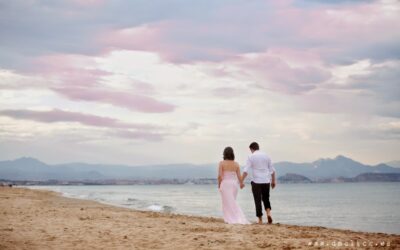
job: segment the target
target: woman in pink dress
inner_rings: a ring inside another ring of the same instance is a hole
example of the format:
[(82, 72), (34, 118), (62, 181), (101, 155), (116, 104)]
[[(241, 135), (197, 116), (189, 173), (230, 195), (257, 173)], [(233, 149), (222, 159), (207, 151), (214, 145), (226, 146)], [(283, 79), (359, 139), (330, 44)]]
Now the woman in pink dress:
[(236, 199), (239, 188), (244, 186), (241, 177), (239, 164), (234, 161), (235, 156), (232, 148), (227, 146), (224, 150), (223, 155), (224, 160), (220, 162), (219, 166), (218, 183), (219, 190), (221, 194), (222, 202), (222, 206), (224, 221), (229, 224), (250, 224), (246, 218), (243, 212), (237, 203)]

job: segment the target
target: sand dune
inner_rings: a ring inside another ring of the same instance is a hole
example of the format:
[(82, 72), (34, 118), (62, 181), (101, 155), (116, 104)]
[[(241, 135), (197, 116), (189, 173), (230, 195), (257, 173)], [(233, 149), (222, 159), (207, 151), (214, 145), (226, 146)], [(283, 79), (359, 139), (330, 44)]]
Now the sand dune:
[[(101, 204), (96, 202), (76, 199), (65, 198), (54, 192), (21, 188), (0, 187), (0, 249), (179, 249), (326, 249), (357, 249), (357, 243), (363, 248), (400, 249), (400, 235), (392, 235), (380, 233), (366, 233), (317, 227), (296, 226), (279, 224), (269, 225), (227, 225), (220, 219), (138, 211)], [(384, 242), (386, 246), (378, 246)]]

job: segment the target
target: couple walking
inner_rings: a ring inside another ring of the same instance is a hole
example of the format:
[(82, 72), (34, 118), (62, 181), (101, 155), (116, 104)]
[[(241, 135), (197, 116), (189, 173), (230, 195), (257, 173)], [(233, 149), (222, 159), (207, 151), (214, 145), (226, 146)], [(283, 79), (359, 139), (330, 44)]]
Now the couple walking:
[(259, 224), (263, 223), (263, 217), (262, 204), (263, 202), (267, 217), (268, 224), (272, 224), (271, 207), (269, 199), (270, 185), (273, 189), (276, 185), (275, 176), (275, 170), (271, 163), (271, 159), (263, 152), (259, 151), (259, 146), (257, 142), (252, 142), (249, 147), (252, 154), (248, 158), (242, 176), (240, 172), (240, 166), (235, 160), (234, 150), (230, 147), (225, 147), (223, 154), (223, 161), (220, 161), (218, 175), (218, 185), (222, 200), (222, 206), (224, 221), (230, 224), (250, 224), (236, 201), (236, 197), (240, 186), (241, 190), (244, 186), (244, 181), (248, 174), (248, 170), (252, 170), (253, 177), (251, 183), (254, 201)]

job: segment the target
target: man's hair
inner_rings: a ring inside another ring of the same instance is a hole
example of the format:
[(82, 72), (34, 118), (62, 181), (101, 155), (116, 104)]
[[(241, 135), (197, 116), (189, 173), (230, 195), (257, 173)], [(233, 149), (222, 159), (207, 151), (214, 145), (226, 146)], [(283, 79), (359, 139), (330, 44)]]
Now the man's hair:
[(223, 159), (226, 160), (234, 160), (235, 158), (234, 152), (232, 147), (226, 147), (223, 152)]
[(256, 151), (254, 150), (259, 150), (259, 144), (256, 142), (252, 142), (249, 146), (250, 149)]

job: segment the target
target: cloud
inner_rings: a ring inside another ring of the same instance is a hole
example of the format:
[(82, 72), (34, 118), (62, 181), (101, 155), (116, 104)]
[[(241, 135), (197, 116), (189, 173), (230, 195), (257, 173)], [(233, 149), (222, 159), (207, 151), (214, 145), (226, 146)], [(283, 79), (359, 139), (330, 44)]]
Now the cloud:
[(126, 108), (132, 111), (136, 111), (148, 113), (162, 113), (171, 112), (175, 109), (174, 105), (159, 101), (147, 96), (131, 93), (124, 91), (116, 91), (90, 88), (68, 87), (57, 87), (52, 89), (54, 91), (72, 100), (106, 103), (121, 107)]
[[(249, 2), (238, 1), (225, 6), (221, 9), (216, 9), (211, 13), (206, 13), (204, 19), (185, 19), (163, 20), (146, 24), (105, 31), (99, 38), (99, 42), (104, 46), (116, 49), (141, 50), (157, 52), (167, 61), (178, 63), (202, 61), (223, 61), (247, 53), (259, 53), (271, 48), (280, 47), (303, 49), (313, 48), (318, 49), (325, 59), (333, 62), (339, 60), (356, 61), (370, 57), (377, 60), (383, 60), (399, 57), (399, 53), (393, 54), (384, 51), (388, 44), (392, 45), (391, 51), (399, 51), (398, 40), (400, 36), (399, 15), (400, 9), (395, 3), (373, 2), (354, 2), (350, 4), (320, 5), (313, 8), (302, 8), (293, 4), (289, 1), (278, 4), (256, 1)], [(376, 49), (371, 53), (371, 47)], [(389, 29), (384, 27), (393, 27)]]
[(99, 6), (103, 4), (105, 4), (105, 0), (72, 0), (72, 2), (82, 7), (82, 6), (85, 7), (94, 7)]
[[(119, 1), (111, 2), (93, 0), (87, 1), (76, 0), (71, 2), (65, 1), (51, 3), (39, 1), (33, 4), (23, 1), (16, 1), (5, 3), (1, 11), (4, 17), (0, 23), (5, 28), (0, 45), (0, 53), (5, 55), (4, 68), (18, 66), (32, 70), (46, 77), (58, 78), (65, 85), (52, 87), (54, 91), (65, 90), (65, 96), (73, 100), (86, 99), (105, 102), (132, 110), (144, 112), (170, 112), (174, 110), (174, 106), (147, 96), (133, 96), (127, 97), (118, 92), (103, 93), (101, 82), (110, 73), (97, 68), (94, 56), (103, 56), (114, 50), (139, 50), (158, 53), (165, 61), (181, 64), (186, 63), (213, 62), (228, 64), (236, 62), (248, 54), (258, 55), (256, 59), (248, 60), (242, 63), (243, 69), (252, 76), (262, 80), (257, 85), (270, 90), (290, 94), (297, 94), (311, 91), (330, 78), (328, 64), (349, 63), (366, 58), (381, 61), (400, 57), (400, 33), (399, 6), (392, 2), (371, 2), (341, 1), (334, 4), (330, 1), (315, 1), (309, 6), (305, 6), (303, 1), (284, 1), (278, 2), (252, 1), (222, 1), (218, 4), (207, 0), (203, 3), (187, 4), (180, 1), (162, 2), (132, 2), (123, 4)], [(301, 59), (306, 63), (294, 65), (285, 56), (293, 56), (295, 61)], [(79, 86), (85, 93), (79, 96), (71, 85)], [(85, 13), (87, 5), (96, 8), (96, 12)], [(163, 7), (169, 10), (160, 14), (158, 10)], [(142, 100), (145, 104), (139, 106), (136, 100)], [(319, 60), (318, 64), (310, 63), (310, 60)], [(85, 88), (89, 86), (96, 86), (96, 90)], [(18, 20), (17, 16), (25, 16)]]
[(120, 130), (110, 131), (109, 135), (118, 137), (126, 139), (142, 139), (148, 141), (160, 141), (164, 139), (165, 134), (149, 132), (147, 131), (138, 131)]
[(367, 62), (363, 70), (359, 72), (354, 68), (348, 71), (342, 82), (335, 82), (339, 79), (333, 79), (329, 84), (325, 84), (317, 91), (304, 96), (298, 103), (304, 104), (304, 108), (309, 111), (325, 113), (344, 113), (355, 115), (376, 115), (386, 117), (400, 117), (400, 72), (399, 74), (400, 65), (400, 61), (390, 61), (385, 63), (375, 64)]
[(60, 122), (77, 123), (88, 126), (112, 129), (107, 134), (123, 138), (125, 136), (129, 139), (133, 139), (158, 140), (162, 140), (166, 134), (163, 127), (148, 124), (132, 123), (127, 123), (116, 119), (88, 114), (61, 110), (57, 109), (47, 111), (27, 110), (0, 110), (0, 116), (4, 116), (20, 120), (28, 120), (45, 123), (56, 123)]
[[(143, 50), (159, 53), (167, 62), (186, 63), (202, 61), (223, 61), (245, 53), (259, 53), (271, 48), (280, 47), (303, 49), (312, 48), (317, 49), (331, 62), (343, 60), (354, 61), (368, 57), (383, 60), (399, 56), (399, 46), (397, 41), (400, 37), (399, 7), (396, 1), (351, 1), (351, 5), (346, 1), (334, 4), (318, 4), (310, 8), (301, 4), (303, 1), (281, 1), (277, 2), (261, 1), (205, 1), (187, 4), (183, 1), (100, 1), (59, 1), (55, 2), (39, 1), (35, 2), (16, 0), (2, 3), (0, 10), (2, 34), (0, 44), (0, 68), (30, 67), (26, 63), (27, 58), (33, 58), (48, 54), (80, 54), (94, 56), (102, 55), (111, 50)], [(87, 7), (97, 10), (88, 12)], [(385, 50), (390, 45), (391, 50)]]
[(24, 70), (32, 65), (25, 63), (29, 59), (48, 54), (79, 54), (91, 56), (102, 54), (108, 50), (94, 38), (108, 30), (121, 29), (140, 26), (145, 24), (164, 20), (202, 17), (213, 8), (223, 5), (223, 1), (218, 2), (212, 1), (195, 4), (179, 0), (163, 1), (130, 1), (118, 0), (112, 1), (90, 0), (67, 0), (53, 1), (39, 0), (35, 1), (15, 0), (13, 1), (1, 1), (0, 6), (0, 26), (2, 33), (0, 40), (0, 68)]
[(213, 89), (213, 93), (219, 96), (231, 97), (240, 95), (253, 89), (264, 89), (269, 91), (287, 95), (300, 95), (316, 89), (321, 85), (330, 80), (333, 76), (328, 67), (326, 67), (318, 56), (311, 52), (283, 49), (276, 49), (260, 53), (254, 53), (244, 54), (229, 61), (225, 61), (222, 67), (220, 63), (208, 63), (204, 72), (214, 78), (218, 79), (222, 82), (236, 81), (241, 81), (245, 83), (245, 89), (238, 88), (238, 86), (228, 85)]
[(380, 122), (372, 124), (353, 124), (352, 127), (344, 132), (344, 136), (350, 138), (354, 138), (358, 140), (367, 140), (388, 141), (386, 140), (397, 142), (400, 138), (400, 123), (397, 121), (389, 121), (387, 122)]
[(105, 103), (124, 108), (133, 111), (147, 113), (163, 113), (175, 111), (176, 106), (162, 101), (157, 100), (149, 95), (156, 94), (156, 89), (150, 84), (140, 81), (131, 81), (130, 87), (124, 91), (115, 90), (112, 86), (107, 86), (106, 78), (114, 76), (114, 73), (100, 69), (94, 58), (82, 55), (54, 54), (39, 57), (34, 60), (35, 65), (27, 72), (37, 78), (39, 77), (43, 80), (38, 84), (34, 85), (27, 79), (18, 84), (14, 82), (0, 84), (0, 88), (5, 88), (22, 89), (36, 87), (49, 89), (71, 100)]
[(49, 111), (23, 110), (0, 110), (0, 115), (18, 119), (30, 120), (47, 123), (62, 122), (77, 122), (83, 125), (112, 128), (124, 128), (147, 129), (153, 129), (154, 127), (147, 125), (141, 124), (137, 124), (125, 123), (120, 121), (116, 119), (81, 113), (77, 112), (65, 111), (57, 109), (54, 109)]
[(326, 69), (312, 65), (292, 66), (279, 57), (265, 53), (263, 54), (258, 54), (250, 56), (245, 56), (234, 63), (247, 75), (253, 78), (257, 84), (267, 89), (288, 94), (298, 94), (315, 89), (318, 85), (330, 79), (332, 74)]
[[(157, 52), (163, 60), (174, 63), (180, 64), (204, 61), (221, 61), (225, 59), (234, 57), (238, 53), (248, 51), (245, 49), (236, 48), (228, 42), (224, 43), (213, 40), (230, 40), (223, 37), (227, 35), (217, 29), (208, 33), (207, 29), (211, 27), (206, 23), (194, 23), (182, 21), (159, 21), (161, 22), (148, 24), (121, 29), (106, 31), (98, 37), (98, 42), (103, 46), (109, 50), (129, 50)], [(236, 43), (232, 39), (231, 43)]]
[[(164, 149), (191, 143), (198, 149), (186, 148), (184, 161), (203, 161), (215, 152), (226, 134), (236, 134), (244, 140), (275, 134), (283, 135), (279, 139), (271, 137), (271, 142), (284, 159), (290, 149), (297, 149), (302, 138), (312, 142), (314, 130), (329, 135), (323, 138), (325, 144), (311, 145), (300, 153), (309, 157), (333, 150), (329, 144), (337, 138), (331, 135), (341, 131), (335, 124), (353, 118), (357, 121), (369, 118), (385, 121), (395, 121), (400, 117), (398, 73), (400, 57), (400, 5), (395, 0), (361, 1), (286, 0), (278, 1), (219, 0), (189, 1), (176, 0), (132, 1), (116, 0), (0, 1), (0, 105), (3, 109), (2, 120), (7, 122), (7, 138), (12, 138), (14, 134), (34, 135), (34, 140), (45, 142), (55, 136), (54, 145), (73, 151), (63, 140), (65, 128), (73, 128), (76, 138), (93, 138), (89, 152), (97, 157), (99, 147), (112, 148), (117, 157), (125, 150), (130, 160), (138, 161), (130, 152), (145, 155), (156, 148), (167, 159), (175, 160)], [(386, 157), (383, 151), (398, 145), (392, 141), (377, 152), (375, 143), (365, 145), (372, 154), (369, 158)], [(116, 138), (128, 138), (153, 141), (169, 138), (158, 145), (142, 143), (129, 144)], [(139, 121), (155, 121), (163, 126), (124, 122), (133, 115)], [(191, 132), (181, 129), (191, 122), (204, 124)], [(397, 132), (393, 127), (376, 132), (383, 136)], [(25, 119), (45, 123), (31, 129)], [(347, 145), (350, 152), (360, 149), (355, 140)], [(243, 122), (221, 126), (227, 118)], [(287, 137), (282, 124), (293, 124)], [(349, 141), (344, 136), (337, 139), (340, 147)], [(375, 122), (363, 132), (373, 134)], [(366, 61), (371, 64), (358, 71), (359, 64)], [(54, 110), (40, 111), (43, 107), (58, 107)], [(34, 148), (37, 142), (32, 140), (29, 146)], [(11, 144), (3, 140), (4, 149)], [(54, 153), (62, 155), (63, 149)], [(68, 108), (79, 112), (64, 111)], [(121, 117), (120, 121), (109, 117)], [(22, 152), (15, 146), (16, 152)]]
[[(295, 5), (313, 7), (323, 5), (329, 5), (334, 4), (332, 5), (343, 4), (357, 4), (361, 1), (357, 0), (298, 0), (294, 3), (297, 4)], [(372, 2), (376, 0), (374, 0), (365, 0), (362, 2)]]
[(394, 118), (400, 118), (399, 106), (400, 106), (399, 102), (395, 102), (377, 101), (376, 98), (370, 95), (364, 95), (355, 93), (351, 90), (337, 89), (339, 90), (328, 90), (319, 90), (302, 96), (293, 100), (297, 105), (297, 110), (303, 112), (309, 112), (325, 114), (340, 114), (351, 117), (369, 117), (378, 116)]
[(400, 102), (400, 62), (393, 62), (393, 63), (373, 65), (369, 68), (369, 73), (365, 74), (357, 74), (351, 75), (349, 80), (349, 84), (345, 85), (344, 88), (363, 91), (362, 94), (370, 94), (378, 98), (382, 101), (389, 102)]

